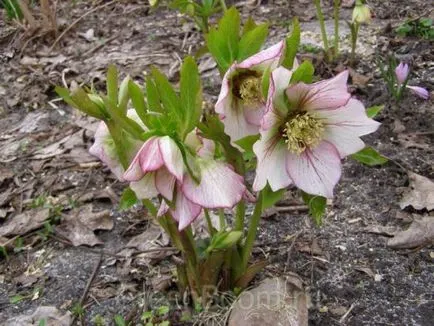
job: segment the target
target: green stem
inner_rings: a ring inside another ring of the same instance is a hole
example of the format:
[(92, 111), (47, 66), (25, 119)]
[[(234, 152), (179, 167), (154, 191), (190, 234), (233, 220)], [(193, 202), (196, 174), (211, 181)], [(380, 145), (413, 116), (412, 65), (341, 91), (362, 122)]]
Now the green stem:
[(112, 137), (115, 144), (115, 147), (120, 161), (122, 165), (125, 170), (128, 168), (129, 164), (128, 156), (126, 151), (126, 147), (123, 140), (125, 139), (122, 134), (122, 129), (118, 128), (118, 127), (113, 120), (107, 120), (109, 121), (105, 121), (106, 124)]
[(208, 209), (204, 209), (205, 221), (206, 219), (208, 231), (211, 237), (215, 234), (211, 219), (209, 213)]
[(224, 210), (222, 209), (218, 209), (219, 218), (220, 230), (224, 230), (226, 227), (226, 221), (224, 213)]
[(151, 200), (147, 199), (143, 199), (142, 202), (143, 204), (147, 209), (152, 216), (155, 217), (157, 216), (158, 211), (154, 204), (153, 204)]
[(351, 39), (352, 37), (351, 48), (350, 65), (354, 65), (355, 59), (355, 54), (357, 42), (358, 35), (359, 29), (359, 24), (356, 22), (354, 22), (352, 28)]
[(340, 4), (340, 0), (334, 0), (334, 55), (336, 59), (339, 55), (339, 18)]
[(243, 270), (246, 270), (251, 253), (253, 248), (254, 242), (256, 237), (261, 216), (262, 212), (262, 194), (260, 191), (254, 211), (251, 217), (248, 231), (245, 243), (242, 249), (242, 262)]
[(226, 0), (219, 0), (220, 2), (220, 4), (223, 10), (223, 12), (226, 12), (227, 11), (227, 7), (225, 1)]
[(245, 210), (245, 203), (246, 202), (242, 201), (237, 205), (236, 210), (235, 224), (234, 227), (235, 231), (243, 231), (244, 226)]
[(321, 7), (320, 0), (314, 0), (314, 1), (316, 8), (317, 16), (320, 26), (323, 43), (325, 52), (327, 57), (329, 56), (329, 48), (326, 30), (325, 25), (324, 18)]

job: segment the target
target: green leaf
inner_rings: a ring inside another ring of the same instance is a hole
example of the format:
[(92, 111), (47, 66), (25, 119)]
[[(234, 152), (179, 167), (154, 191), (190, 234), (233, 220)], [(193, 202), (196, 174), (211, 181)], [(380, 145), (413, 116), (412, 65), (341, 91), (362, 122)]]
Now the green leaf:
[(377, 105), (366, 109), (366, 113), (369, 118), (371, 118), (375, 117), (378, 113), (384, 109), (384, 105)]
[(374, 149), (371, 147), (366, 147), (360, 151), (356, 153), (351, 155), (352, 156), (350, 157), (359, 162), (369, 166), (373, 166), (385, 164), (388, 160), (388, 159), (380, 154)]
[(139, 85), (137, 85), (134, 81), (130, 80), (128, 84), (128, 89), (129, 95), (132, 101), (133, 106), (136, 112), (144, 124), (147, 125), (147, 107), (145, 101), (144, 95)]
[(167, 314), (168, 313), (169, 313), (170, 308), (167, 306), (161, 306), (157, 308), (156, 313), (157, 316), (163, 316)]
[(179, 98), (172, 86), (165, 75), (160, 72), (157, 68), (152, 68), (152, 74), (154, 78), (155, 85), (158, 91), (159, 97), (165, 111), (169, 116), (174, 117), (180, 125), (183, 121), (183, 117), (184, 119), (183, 113), (181, 109), (180, 102)]
[(272, 190), (268, 183), (267, 183), (266, 187), (262, 190), (262, 209), (264, 210), (271, 207), (277, 203), (282, 197), (284, 194), (286, 189), (282, 189), (275, 191)]
[(302, 196), (303, 200), (309, 208), (309, 213), (313, 218), (317, 226), (320, 226), (322, 223), (322, 217), (324, 216), (326, 208), (327, 201), (325, 197), (314, 195), (309, 194), (304, 192), (302, 192)]
[(119, 87), (119, 93), (118, 104), (120, 111), (126, 114), (127, 110), (127, 106), (129, 99), (128, 85), (129, 85), (130, 78), (128, 75), (121, 83)]
[(72, 92), (65, 88), (56, 86), (55, 89), (56, 93), (68, 104), (73, 107), (89, 115), (98, 119), (104, 120), (106, 118), (100, 107), (91, 100), (88, 95), (84, 90), (79, 87), (75, 88)]
[(10, 304), (16, 304), (20, 302), (25, 299), (25, 297), (21, 295), (18, 294), (13, 296), (9, 299)]
[(118, 103), (118, 72), (116, 66), (112, 65), (109, 65), (107, 72), (106, 82), (107, 92), (107, 96), (110, 102), (114, 103)]
[(285, 41), (286, 43), (284, 58), (281, 64), (284, 67), (288, 69), (292, 69), (293, 68), (294, 60), (296, 56), (300, 42), (300, 37), (301, 31), (299, 22), (297, 17), (294, 17), (292, 25), (293, 29), (291, 35), (287, 37)]
[(313, 77), (314, 73), (314, 68), (311, 62), (309, 61), (304, 61), (295, 71), (292, 75), (291, 79), (291, 83), (303, 82), (308, 84), (312, 82)]
[(241, 147), (244, 151), (249, 152), (253, 151), (252, 150), (253, 144), (258, 140), (260, 136), (258, 135), (250, 135), (236, 141), (234, 143)]
[(241, 237), (243, 233), (242, 231), (232, 231), (228, 232), (224, 231), (222, 232), (216, 233), (212, 239), (210, 246), (207, 248), (207, 252), (211, 252), (213, 250), (220, 250), (229, 248), (236, 244)]
[(139, 201), (135, 193), (131, 188), (127, 187), (123, 192), (120, 199), (119, 206), (119, 210), (126, 210), (130, 208), (139, 202)]
[(244, 34), (241, 39), (239, 43), (239, 49), (237, 59), (239, 62), (245, 59), (258, 52), (262, 46), (268, 34), (268, 24), (264, 23), (264, 24), (259, 25), (252, 30)]
[(264, 99), (265, 97), (265, 100), (268, 96), (269, 85), (270, 81), (271, 73), (271, 65), (269, 65), (263, 73), (261, 83), (261, 91)]
[(181, 102), (184, 113), (184, 119), (183, 123), (184, 125), (182, 139), (192, 130), (193, 130), (200, 118), (202, 109), (202, 99), (200, 78), (198, 68), (194, 59), (190, 57), (185, 58), (180, 73), (181, 78), (180, 83), (180, 94)]
[(252, 30), (258, 26), (252, 17), (253, 16), (249, 16), (247, 20), (244, 24), (242, 34), (243, 37), (244, 35)]
[(127, 326), (127, 325), (124, 318), (120, 315), (115, 315), (114, 320), (116, 326)]
[(153, 311), (145, 311), (147, 312), (143, 312), (141, 318), (141, 320), (145, 322), (153, 318)]

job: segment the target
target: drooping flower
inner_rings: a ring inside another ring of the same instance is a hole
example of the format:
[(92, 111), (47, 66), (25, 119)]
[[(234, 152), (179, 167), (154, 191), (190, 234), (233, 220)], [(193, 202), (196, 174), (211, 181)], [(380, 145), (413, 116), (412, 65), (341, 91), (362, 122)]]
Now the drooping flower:
[(371, 19), (371, 11), (369, 7), (360, 0), (356, 0), (356, 4), (353, 10), (352, 15), (352, 23), (356, 22), (360, 24), (366, 23), (370, 23)]
[[(120, 181), (125, 181), (123, 176), (125, 171), (120, 161), (115, 145), (114, 141), (105, 122), (101, 121), (98, 125), (94, 137), (95, 140), (93, 145), (89, 149), (89, 153), (99, 158)], [(147, 178), (144, 178), (139, 181), (133, 182), (130, 183), (130, 188), (136, 193), (137, 197), (141, 199), (155, 197), (158, 193), (154, 187), (147, 187)], [(142, 142), (129, 138), (129, 153), (132, 158), (140, 147)], [(135, 110), (131, 109), (126, 113), (128, 117), (138, 123), (142, 128), (146, 129)]]
[(263, 95), (262, 84), (262, 79), (265, 71), (270, 71), (277, 67), (284, 50), (284, 41), (279, 43), (250, 57), (239, 63), (234, 63), (225, 74), (223, 78), (221, 91), (215, 107), (216, 112), (219, 114), (225, 127), (225, 132), (230, 136), (232, 141), (236, 141), (249, 135), (253, 135), (258, 133), (261, 119), (264, 113), (266, 101)]
[(178, 228), (182, 230), (193, 222), (199, 215), (203, 208), (231, 208), (241, 200), (246, 190), (242, 178), (227, 164), (214, 158), (215, 145), (212, 141), (189, 135), (185, 143), (197, 154), (196, 158), (192, 154), (187, 155), (188, 165), (193, 171), (188, 171), (181, 152), (174, 140), (167, 136), (150, 138), (141, 148), (124, 175), (125, 180), (133, 181), (146, 180), (144, 187), (150, 189), (155, 188), (164, 199), (159, 210), (159, 217), (169, 211), (174, 219), (178, 221)]
[(404, 84), (408, 77), (409, 73), (409, 65), (402, 62), (400, 62), (400, 63), (395, 69), (395, 75), (399, 85)]
[(341, 159), (364, 148), (364, 143), (359, 137), (373, 132), (379, 127), (379, 123), (367, 117), (364, 106), (360, 101), (351, 98), (347, 90), (348, 71), (343, 72), (331, 79), (312, 84), (298, 83), (289, 85), (292, 74), (290, 70), (280, 67), (273, 71), (270, 81), (266, 112), (261, 123), (260, 140), (255, 143), (253, 148), (258, 160), (256, 175), (253, 188), (256, 192), (263, 189), (268, 182), (273, 191), (284, 188), (293, 183), (302, 190), (310, 194), (319, 195), (329, 198), (333, 196), (333, 189), (341, 176)]
[(410, 89), (411, 92), (420, 97), (423, 99), (427, 100), (429, 98), (429, 94), (428, 90), (422, 87), (416, 86), (412, 86), (406, 85), (406, 88)]

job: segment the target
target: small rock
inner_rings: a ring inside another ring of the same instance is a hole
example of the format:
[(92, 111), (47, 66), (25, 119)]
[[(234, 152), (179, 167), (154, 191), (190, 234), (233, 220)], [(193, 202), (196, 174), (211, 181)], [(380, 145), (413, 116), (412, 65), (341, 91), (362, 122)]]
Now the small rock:
[(241, 294), (234, 306), (229, 319), (228, 326), (301, 326), (308, 325), (308, 320), (307, 297), (303, 290), (301, 281), (295, 274), (286, 280), (283, 278), (270, 278), (265, 280), (257, 287), (251, 290), (246, 291)]

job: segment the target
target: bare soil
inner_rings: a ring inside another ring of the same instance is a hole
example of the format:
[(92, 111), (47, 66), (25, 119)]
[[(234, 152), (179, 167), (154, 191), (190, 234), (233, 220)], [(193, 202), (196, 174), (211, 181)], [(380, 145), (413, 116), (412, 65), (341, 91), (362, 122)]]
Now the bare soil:
[[(177, 82), (180, 58), (199, 49), (204, 40), (188, 19), (164, 7), (152, 10), (140, 1), (120, 1), (88, 15), (68, 31), (49, 54), (55, 35), (42, 35), (27, 42), (21, 31), (2, 20), (0, 27), (0, 223), (4, 223), (23, 212), (36, 210), (37, 198), (55, 203), (60, 209), (58, 227), (75, 206), (92, 204), (94, 211), (109, 209), (115, 226), (109, 231), (95, 231), (102, 244), (91, 248), (84, 246), (74, 247), (57, 235), (45, 239), (35, 231), (24, 234), (22, 247), (12, 241), (17, 252), (10, 251), (8, 259), (0, 258), (0, 324), (11, 317), (31, 312), (41, 305), (55, 306), (63, 311), (71, 310), (81, 297), (104, 249), (101, 264), (84, 303), (86, 321), (90, 326), (97, 313), (111, 323), (114, 315), (133, 316), (136, 310), (156, 308), (166, 302), (167, 292), (175, 289), (172, 283), (162, 287), (158, 280), (171, 277), (173, 265), (170, 253), (148, 259), (121, 259), (108, 254), (121, 252), (132, 237), (145, 231), (150, 223), (143, 207), (120, 213), (116, 208), (123, 186), (87, 153), (95, 127), (94, 121), (79, 114), (57, 99), (53, 86), (74, 81), (104, 89), (104, 72), (110, 63), (116, 63), (123, 75), (129, 74), (138, 81), (143, 81), (145, 72), (154, 64)], [(433, 180), (433, 135), (434, 113), (432, 100), (424, 101), (407, 93), (398, 104), (390, 97), (375, 65), (376, 55), (360, 57), (353, 76), (351, 91), (368, 106), (384, 104), (385, 108), (376, 119), (383, 123), (380, 130), (365, 141), (392, 160), (382, 167), (367, 167), (348, 159), (344, 163), (344, 172), (322, 227), (316, 228), (303, 208), (262, 219), (255, 256), (273, 261), (255, 280), (294, 272), (301, 276), (311, 299), (309, 325), (432, 325), (434, 318), (434, 285), (433, 246), (427, 246), (410, 250), (393, 250), (385, 244), (392, 231), (405, 229), (414, 218), (431, 212), (400, 209), (398, 204), (404, 188), (408, 186), (407, 169)], [(397, 38), (392, 28), (407, 18), (416, 17), (427, 12), (428, 2), (417, 0), (405, 1), (375, 1), (369, 1), (376, 15), (373, 25), (383, 26), (377, 33), (376, 53), (383, 58), (391, 52), (410, 63), (413, 69), (412, 84), (434, 89), (434, 56), (431, 42), (416, 38)], [(271, 21), (270, 44), (282, 39), (293, 16), (298, 14), (303, 22), (316, 21), (310, 0), (288, 2), (271, 1), (255, 7), (239, 3), (244, 16), (252, 15), (257, 19)], [(60, 30), (64, 30), (76, 19), (104, 2), (100, 1), (59, 2), (58, 15)], [(219, 92), (219, 74), (207, 56), (199, 60), (206, 98), (211, 106)], [(318, 54), (306, 53), (302, 56), (312, 58), (320, 75), (328, 77), (343, 69), (346, 61), (327, 65)], [(289, 207), (300, 204), (294, 192), (288, 192), (288, 198), (278, 205)], [(174, 325), (192, 324), (179, 321), (180, 309), (172, 308), (171, 318)], [(9, 301), (16, 294), (31, 296), (16, 303)], [(332, 13), (331, 1), (325, 1), (326, 18)], [(72, 140), (47, 148), (70, 134)], [(367, 81), (355, 80), (355, 76), (370, 77)], [(33, 294), (35, 288), (43, 289), (36, 298)], [(343, 9), (345, 17), (350, 17), (351, 9)]]

